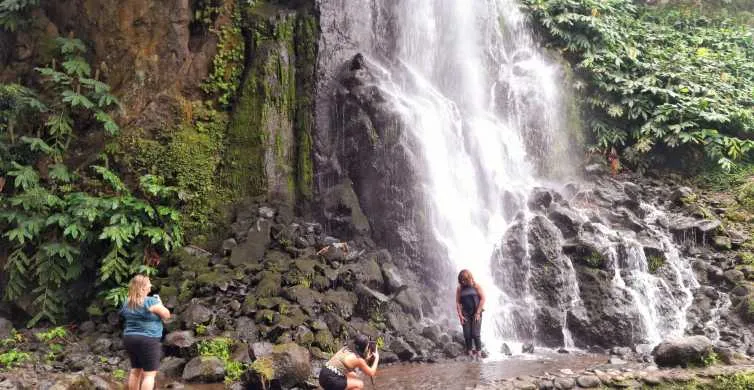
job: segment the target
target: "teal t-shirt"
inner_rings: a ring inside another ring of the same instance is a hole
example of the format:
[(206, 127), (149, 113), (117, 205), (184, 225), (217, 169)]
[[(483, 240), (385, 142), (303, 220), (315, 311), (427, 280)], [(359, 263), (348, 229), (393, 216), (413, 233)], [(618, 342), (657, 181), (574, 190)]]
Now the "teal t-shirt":
[(120, 313), (125, 319), (125, 326), (123, 335), (134, 335), (150, 337), (161, 338), (163, 330), (163, 325), (160, 317), (148, 310), (150, 307), (159, 303), (157, 298), (148, 296), (145, 299), (143, 306), (134, 310), (128, 307), (127, 301), (123, 306)]

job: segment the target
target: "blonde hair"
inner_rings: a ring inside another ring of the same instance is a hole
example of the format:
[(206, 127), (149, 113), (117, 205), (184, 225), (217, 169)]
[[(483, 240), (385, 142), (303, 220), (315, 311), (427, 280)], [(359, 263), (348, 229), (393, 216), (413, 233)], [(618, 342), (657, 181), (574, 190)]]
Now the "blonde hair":
[(148, 277), (144, 275), (137, 275), (132, 278), (129, 284), (127, 302), (129, 308), (134, 310), (143, 306), (146, 296), (149, 292), (149, 286), (150, 281)]

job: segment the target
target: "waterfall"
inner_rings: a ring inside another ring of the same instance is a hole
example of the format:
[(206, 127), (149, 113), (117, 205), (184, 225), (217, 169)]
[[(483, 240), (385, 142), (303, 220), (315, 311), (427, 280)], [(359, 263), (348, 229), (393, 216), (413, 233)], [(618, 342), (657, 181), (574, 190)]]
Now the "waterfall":
[[(573, 347), (568, 313), (583, 317), (585, 311), (572, 258), (558, 253), (560, 291), (548, 306), (531, 290), (531, 270), (535, 269), (527, 242), (528, 223), (537, 215), (526, 207), (535, 187), (555, 188), (574, 176), (579, 156), (573, 154), (563, 108), (562, 69), (538, 48), (516, 1), (509, 0), (321, 0), (323, 38), (320, 47), (321, 65), (333, 68), (358, 52), (363, 53), (380, 79), (379, 87), (405, 122), (419, 169), (432, 232), (457, 270), (468, 268), (486, 291), (487, 302), (482, 331), (483, 341), (495, 355), (504, 339), (516, 350), (516, 346), (537, 334), (537, 310), (554, 310), (562, 328), (560, 338), (565, 346)], [(672, 283), (648, 273), (646, 257), (639, 242), (620, 237), (610, 226), (594, 224), (613, 272), (612, 288), (631, 301), (640, 321), (637, 325), (641, 340), (653, 343), (685, 329), (685, 309), (690, 305), (693, 276), (669, 241), (663, 243)], [(501, 238), (515, 233), (523, 243), (521, 257), (513, 260), (501, 247)], [(683, 291), (673, 299), (665, 298), (677, 291)]]

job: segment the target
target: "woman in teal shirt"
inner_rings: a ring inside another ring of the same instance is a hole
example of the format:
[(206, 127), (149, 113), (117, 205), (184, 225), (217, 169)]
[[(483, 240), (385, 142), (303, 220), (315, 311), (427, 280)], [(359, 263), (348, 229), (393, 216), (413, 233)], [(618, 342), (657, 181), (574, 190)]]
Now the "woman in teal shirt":
[(137, 275), (129, 283), (128, 297), (120, 311), (125, 320), (125, 328), (123, 334), (123, 342), (130, 359), (131, 367), (128, 382), (128, 390), (153, 390), (155, 379), (159, 366), (161, 354), (161, 338), (163, 330), (163, 321), (169, 319), (171, 314), (158, 297), (147, 297), (152, 287), (149, 277), (142, 275)]

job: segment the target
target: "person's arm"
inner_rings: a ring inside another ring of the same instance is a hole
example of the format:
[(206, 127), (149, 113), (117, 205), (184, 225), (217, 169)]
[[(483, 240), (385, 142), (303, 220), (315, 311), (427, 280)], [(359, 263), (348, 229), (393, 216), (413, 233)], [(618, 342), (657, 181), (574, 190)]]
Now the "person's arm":
[(158, 316), (163, 322), (169, 320), (171, 315), (170, 311), (164, 306), (159, 298), (157, 298), (157, 303), (150, 306), (148, 309), (150, 312)]
[(476, 310), (475, 317), (476, 320), (479, 320), (481, 317), (481, 312), (482, 314), (484, 304), (486, 300), (484, 292), (482, 288), (477, 283), (476, 288), (480, 300)]
[(359, 357), (352, 353), (347, 359), (349, 360), (349, 365), (353, 363), (352, 367), (358, 368), (367, 375), (371, 377), (376, 376), (378, 363), (379, 363), (379, 354), (376, 350), (373, 354), (374, 360), (370, 368), (365, 360)]
[(461, 324), (464, 324), (465, 320), (462, 313), (462, 308), (460, 298), (460, 286), (458, 286), (456, 292), (456, 308), (458, 317)]

